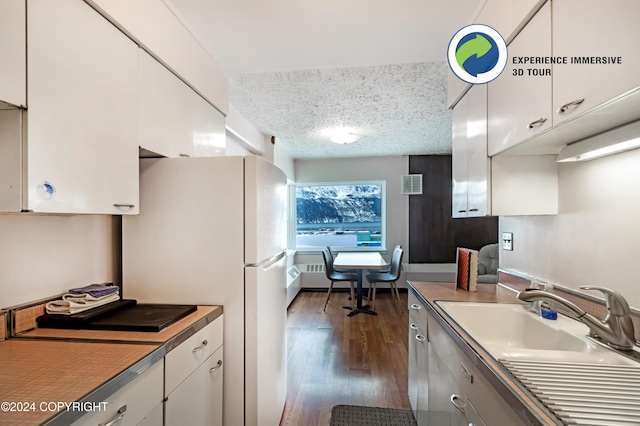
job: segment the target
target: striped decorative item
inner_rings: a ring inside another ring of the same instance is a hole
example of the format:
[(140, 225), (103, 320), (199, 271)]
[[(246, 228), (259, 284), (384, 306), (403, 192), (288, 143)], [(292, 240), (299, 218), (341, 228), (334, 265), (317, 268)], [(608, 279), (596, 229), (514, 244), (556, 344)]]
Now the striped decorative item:
[(466, 291), (476, 291), (477, 286), (478, 266), (478, 251), (476, 250), (469, 249), (458, 247), (457, 249), (456, 264), (456, 287)]

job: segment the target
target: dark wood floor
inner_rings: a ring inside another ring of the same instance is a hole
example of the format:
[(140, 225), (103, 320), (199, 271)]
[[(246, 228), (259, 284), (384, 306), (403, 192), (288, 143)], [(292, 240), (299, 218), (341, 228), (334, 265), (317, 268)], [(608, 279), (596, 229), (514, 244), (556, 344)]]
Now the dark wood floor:
[(326, 312), (322, 311), (326, 292), (301, 292), (288, 309), (287, 331), (288, 345), (288, 388), (286, 404), (281, 425), (309, 426), (328, 425), (332, 406), (339, 404), (345, 404), (397, 408), (410, 408), (407, 393), (407, 346), (408, 330), (407, 293), (401, 293), (401, 302), (393, 304), (390, 292), (378, 293), (376, 297), (377, 317), (362, 313), (347, 318), (347, 311), (341, 307), (347, 304), (348, 293), (333, 293)]

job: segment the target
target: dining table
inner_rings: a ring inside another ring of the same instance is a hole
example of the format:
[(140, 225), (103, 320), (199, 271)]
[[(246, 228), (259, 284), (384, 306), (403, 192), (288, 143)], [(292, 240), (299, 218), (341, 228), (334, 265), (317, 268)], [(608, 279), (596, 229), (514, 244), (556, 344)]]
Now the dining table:
[(369, 309), (369, 305), (362, 305), (362, 292), (363, 270), (368, 269), (376, 270), (385, 269), (388, 265), (378, 251), (363, 251), (361, 252), (339, 252), (334, 260), (334, 267), (340, 269), (352, 269), (356, 271), (357, 275), (356, 304), (347, 315), (352, 316), (361, 313), (366, 313), (372, 315), (378, 315), (375, 311)]

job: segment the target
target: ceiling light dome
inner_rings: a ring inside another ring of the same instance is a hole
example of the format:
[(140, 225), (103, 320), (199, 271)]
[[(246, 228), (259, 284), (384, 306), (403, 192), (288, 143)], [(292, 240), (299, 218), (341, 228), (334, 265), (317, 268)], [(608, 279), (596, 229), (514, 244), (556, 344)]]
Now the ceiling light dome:
[(330, 138), (331, 141), (338, 144), (347, 144), (352, 143), (356, 141), (360, 138), (360, 136), (355, 134), (349, 133), (344, 133), (342, 134), (338, 134), (331, 137)]

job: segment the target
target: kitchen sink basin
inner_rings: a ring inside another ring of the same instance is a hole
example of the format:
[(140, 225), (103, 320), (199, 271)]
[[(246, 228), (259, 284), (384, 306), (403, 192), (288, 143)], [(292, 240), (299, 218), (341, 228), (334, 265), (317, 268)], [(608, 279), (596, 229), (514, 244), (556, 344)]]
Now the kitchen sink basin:
[(558, 320), (550, 320), (542, 318), (528, 309), (528, 305), (520, 304), (485, 303), (444, 301), (437, 301), (436, 304), (473, 339), (496, 359), (515, 358), (554, 361), (638, 365), (637, 362), (598, 344), (586, 337), (589, 331), (587, 326), (573, 319), (558, 314)]

